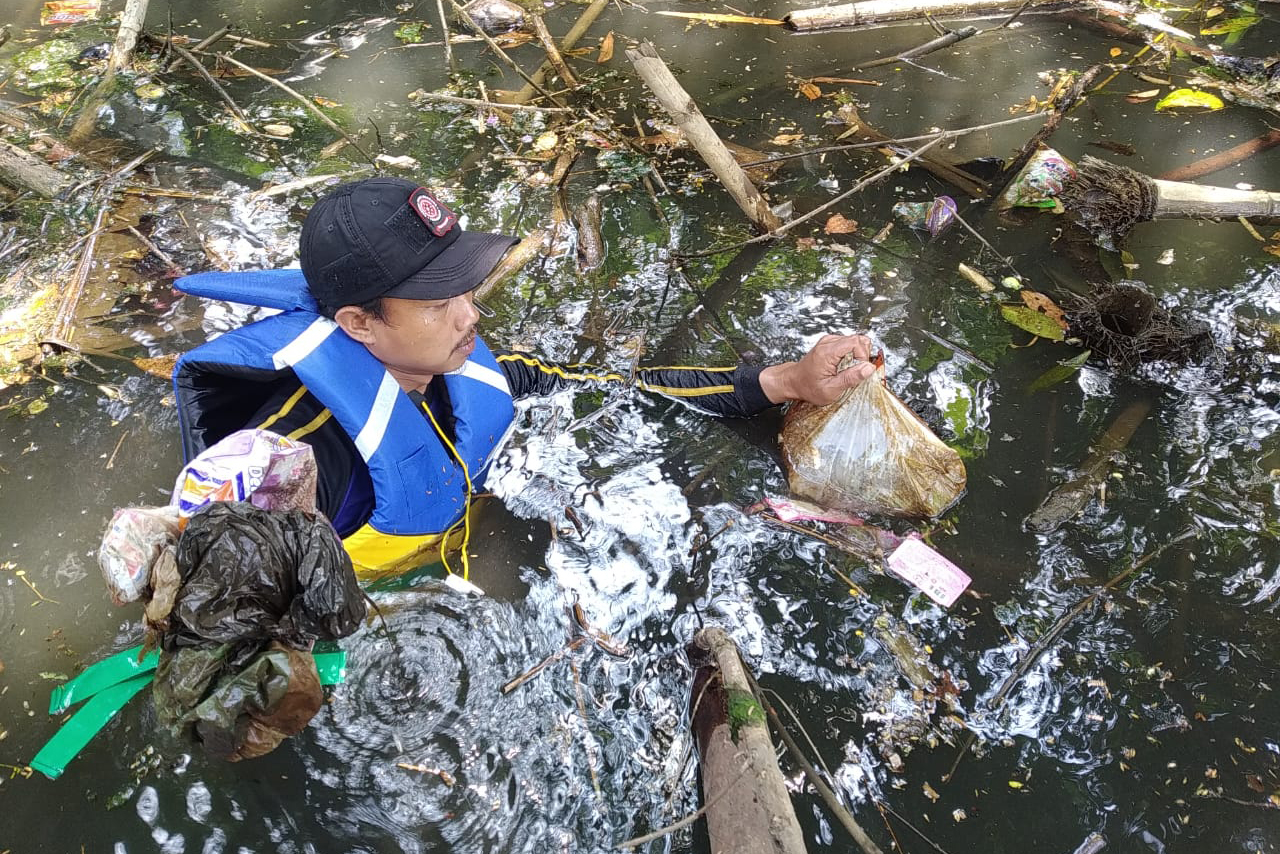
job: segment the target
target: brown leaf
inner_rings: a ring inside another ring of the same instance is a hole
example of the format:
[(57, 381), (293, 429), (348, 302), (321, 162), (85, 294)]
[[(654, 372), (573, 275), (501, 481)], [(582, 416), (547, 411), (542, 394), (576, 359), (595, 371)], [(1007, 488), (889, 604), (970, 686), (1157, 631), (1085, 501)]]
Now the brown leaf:
[(812, 100), (818, 99), (822, 96), (822, 92), (820, 88), (812, 82), (806, 81), (801, 81), (799, 85), (799, 90), (807, 99)]
[(778, 134), (771, 140), (771, 144), (782, 146), (790, 145), (802, 139), (805, 135), (798, 133), (794, 134)]
[(136, 357), (132, 359), (133, 363), (145, 372), (166, 380), (171, 378), (178, 357), (176, 353), (154, 357)]
[(854, 221), (846, 218), (842, 215), (837, 213), (832, 215), (826, 222), (824, 229), (826, 234), (846, 234), (856, 232), (858, 228), (858, 224)]
[(1068, 327), (1063, 311), (1046, 295), (1024, 288), (1019, 293), (1025, 304), (1031, 309), (1042, 312), (1050, 317), (1065, 331)]
[(1257, 792), (1265, 792), (1266, 788), (1263, 781), (1258, 775), (1250, 773), (1245, 773), (1245, 781), (1249, 788)]
[(597, 64), (601, 64), (609, 62), (613, 56), (614, 48), (614, 36), (613, 31), (609, 31), (601, 40), (598, 55), (596, 60)]
[(1118, 47), (1112, 47), (1109, 52), (1110, 57), (1116, 57), (1120, 56), (1124, 52), (1122, 48)]

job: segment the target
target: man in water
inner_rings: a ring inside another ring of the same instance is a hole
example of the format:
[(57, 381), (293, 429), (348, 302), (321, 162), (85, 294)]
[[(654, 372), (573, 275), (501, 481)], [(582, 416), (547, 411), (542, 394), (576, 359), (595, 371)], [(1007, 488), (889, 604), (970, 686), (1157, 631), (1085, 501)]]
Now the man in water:
[[(319, 472), (318, 508), (334, 523), (358, 569), (377, 573), (407, 569), (442, 553), (452, 531), (465, 524), (469, 502), (513, 420), (513, 399), (578, 383), (622, 384), (623, 375), (589, 367), (549, 363), (525, 354), (490, 349), (478, 335), (474, 292), (517, 239), (462, 229), (456, 215), (426, 189), (404, 179), (379, 177), (341, 185), (316, 203), (305, 220), (300, 240), (301, 271), (200, 274), (178, 282), (181, 289), (204, 296), (286, 309), (280, 314), (223, 335), (183, 356), (174, 373), (185, 454), (190, 458), (237, 429), (259, 428), (311, 444)], [(828, 404), (872, 374), (869, 340), (862, 336), (825, 336), (800, 360), (759, 368), (658, 368), (637, 371), (636, 385), (644, 390), (682, 400), (714, 415), (746, 417), (787, 401)], [(837, 366), (850, 353), (862, 361), (841, 372)]]

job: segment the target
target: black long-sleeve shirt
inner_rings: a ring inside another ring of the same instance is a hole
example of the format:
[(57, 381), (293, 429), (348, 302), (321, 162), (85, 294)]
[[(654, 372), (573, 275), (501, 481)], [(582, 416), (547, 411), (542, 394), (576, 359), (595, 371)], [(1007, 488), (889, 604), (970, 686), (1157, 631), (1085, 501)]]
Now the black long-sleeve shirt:
[[(371, 490), (352, 489), (352, 477), (368, 477), (367, 470), (356, 464), (360, 458), (353, 442), (322, 403), (300, 385), (284, 385), (266, 401), (246, 426), (266, 429), (313, 446), (319, 475), (317, 508), (338, 526), (344, 537), (365, 523), (373, 510)], [(742, 365), (728, 368), (683, 367), (644, 368), (636, 371), (635, 386), (645, 391), (680, 400), (712, 415), (747, 418), (773, 405), (764, 394), (759, 381), (760, 368)], [(522, 353), (496, 351), (495, 355), (514, 398), (550, 394), (567, 387), (586, 384), (609, 385), (626, 383), (625, 375), (590, 365), (547, 362)], [(415, 404), (428, 406), (443, 430), (453, 438), (453, 419), (443, 383), (434, 380), (425, 393), (409, 393)], [(349, 492), (369, 496), (355, 506), (347, 506), (339, 519), (338, 514)]]

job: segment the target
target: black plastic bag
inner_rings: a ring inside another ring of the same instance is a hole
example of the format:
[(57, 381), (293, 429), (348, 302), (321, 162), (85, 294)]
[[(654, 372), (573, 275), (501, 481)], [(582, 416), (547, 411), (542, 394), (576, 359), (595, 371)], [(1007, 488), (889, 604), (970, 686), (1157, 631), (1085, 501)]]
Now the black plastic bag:
[(258, 641), (258, 648), (275, 639), (296, 649), (308, 649), (316, 639), (336, 640), (357, 630), (366, 613), (365, 603), (350, 560), (332, 526), (324, 518), (299, 511), (268, 511), (243, 502), (214, 502), (191, 518), (178, 543), (177, 562), (182, 575), (182, 586), (170, 617), (170, 628), (162, 640), (165, 649)]

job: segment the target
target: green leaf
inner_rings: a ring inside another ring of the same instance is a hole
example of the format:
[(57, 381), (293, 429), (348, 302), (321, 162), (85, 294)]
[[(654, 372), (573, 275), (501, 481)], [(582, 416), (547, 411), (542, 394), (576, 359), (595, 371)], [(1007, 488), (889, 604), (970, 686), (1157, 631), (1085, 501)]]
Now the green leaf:
[(1209, 92), (1184, 88), (1180, 88), (1171, 92), (1154, 105), (1157, 111), (1161, 111), (1191, 109), (1209, 111), (1221, 110), (1225, 105), (1221, 99)]
[(1091, 354), (1091, 350), (1085, 350), (1079, 355), (1071, 359), (1060, 362), (1045, 372), (1028, 386), (1028, 393), (1033, 394), (1056, 385), (1066, 380), (1076, 373), (1086, 362)]
[(1227, 35), (1241, 33), (1253, 26), (1261, 20), (1261, 16), (1246, 14), (1206, 27), (1201, 27), (1200, 35)]
[(1025, 306), (1001, 305), (1001, 314), (1006, 321), (1038, 337), (1060, 342), (1064, 340), (1064, 334), (1062, 329), (1050, 316)]

